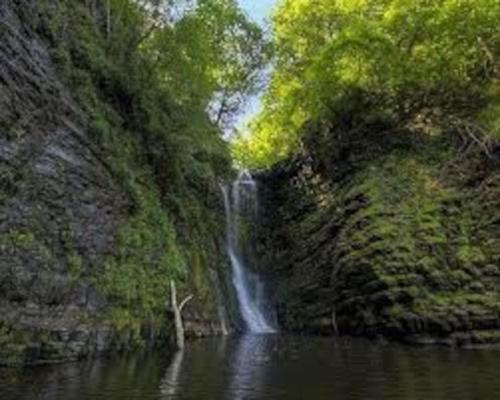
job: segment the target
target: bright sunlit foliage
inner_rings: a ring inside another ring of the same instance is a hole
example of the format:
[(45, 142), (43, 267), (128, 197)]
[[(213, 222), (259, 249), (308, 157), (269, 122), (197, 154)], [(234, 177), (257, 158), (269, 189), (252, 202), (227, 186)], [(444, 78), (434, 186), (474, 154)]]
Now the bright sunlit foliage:
[(453, 113), (452, 104), (457, 98), (481, 98), (481, 102), (469, 105), (477, 113), (490, 131), (498, 134), (499, 124), (498, 88), (500, 76), (500, 2), (496, 0), (282, 0), (273, 17), (274, 48), (276, 52), (272, 80), (264, 99), (263, 110), (251, 124), (252, 135), (238, 137), (233, 146), (233, 153), (240, 163), (255, 167), (266, 166), (281, 159), (295, 149), (304, 123), (334, 115), (346, 94), (354, 88), (377, 95), (384, 100), (380, 107), (385, 112), (391, 112), (405, 99), (412, 103), (440, 105), (444, 112)]

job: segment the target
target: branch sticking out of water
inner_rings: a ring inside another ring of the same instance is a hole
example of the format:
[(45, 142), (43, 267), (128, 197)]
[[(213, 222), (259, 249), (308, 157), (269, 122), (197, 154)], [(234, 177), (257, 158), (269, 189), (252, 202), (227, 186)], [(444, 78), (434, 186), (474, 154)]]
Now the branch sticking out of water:
[(176, 335), (176, 345), (179, 350), (183, 350), (185, 346), (185, 335), (183, 322), (182, 317), (182, 311), (189, 301), (193, 300), (193, 295), (187, 296), (178, 306), (177, 299), (177, 295), (175, 283), (172, 279), (170, 282), (171, 308), (174, 315)]

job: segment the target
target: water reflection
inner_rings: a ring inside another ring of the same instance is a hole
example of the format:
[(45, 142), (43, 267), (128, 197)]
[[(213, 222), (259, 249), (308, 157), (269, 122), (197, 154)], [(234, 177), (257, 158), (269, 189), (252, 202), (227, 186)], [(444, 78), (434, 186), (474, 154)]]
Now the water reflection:
[(230, 384), (225, 397), (228, 400), (241, 400), (253, 398), (262, 398), (266, 395), (265, 388), (267, 386), (264, 381), (267, 375), (271, 360), (275, 336), (261, 336), (263, 335), (256, 336), (248, 335), (240, 338), (235, 344), (235, 346), (230, 364), (231, 372)]
[(125, 399), (129, 400), (140, 399), (157, 399), (158, 383), (166, 366), (165, 361), (158, 355), (151, 353), (146, 353), (140, 356), (126, 356), (116, 357), (111, 360), (102, 359), (62, 365), (50, 365), (33, 368), (28, 368), (20, 371), (4, 369), (0, 369), (0, 400), (76, 400)]
[(161, 384), (160, 389), (161, 393), (168, 398), (173, 398), (177, 393), (179, 386), (179, 380), (181, 372), (182, 363), (184, 356), (184, 350), (179, 351), (173, 356), (172, 361)]
[(500, 350), (470, 351), (438, 348), (416, 348), (393, 345), (379, 345), (364, 341), (301, 337), (287, 337), (275, 335), (206, 340), (190, 343), (184, 352), (169, 356), (153, 353), (139, 356), (30, 369), (20, 372), (0, 369), (0, 400), (7, 400), (100, 400), (255, 400), (259, 399), (280, 400), (362, 400), (366, 399), (403, 400), (429, 399), (436, 400), (486, 400), (498, 398), (500, 383), (497, 374), (500, 364)]
[(331, 400), (388, 399), (406, 400), (423, 399), (449, 399), (466, 400), (495, 398), (500, 385), (496, 377), (496, 370), (500, 365), (500, 351), (461, 351), (437, 348), (414, 348), (395, 345), (379, 345), (362, 341), (340, 340), (335, 342), (330, 339), (299, 337), (292, 338), (275, 335), (264, 335), (227, 339), (216, 342), (199, 342), (186, 350), (181, 374), (176, 376), (177, 382), (169, 384), (177, 390), (169, 392), (164, 399), (173, 400), (196, 399), (210, 400), (297, 399)]

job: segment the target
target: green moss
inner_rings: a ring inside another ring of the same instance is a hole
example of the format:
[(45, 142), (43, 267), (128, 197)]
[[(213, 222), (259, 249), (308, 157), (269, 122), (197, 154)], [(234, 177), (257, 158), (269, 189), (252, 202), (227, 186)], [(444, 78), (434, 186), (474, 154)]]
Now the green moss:
[(69, 272), (73, 280), (75, 280), (79, 279), (82, 271), (83, 260), (81, 256), (75, 252), (72, 252), (68, 257), (68, 264)]
[(140, 322), (137, 318), (137, 316), (133, 315), (130, 309), (124, 308), (115, 307), (107, 314), (105, 318), (113, 327), (116, 331), (121, 332), (131, 332), (136, 338), (140, 336), (141, 327)]
[(170, 279), (180, 280), (184, 279), (187, 273), (185, 261), (180, 252), (177, 242), (175, 229), (167, 213), (161, 206), (158, 194), (150, 187), (138, 184), (133, 184), (136, 191), (135, 196), (137, 201), (135, 214), (119, 229), (117, 255), (108, 260), (103, 276), (99, 277), (97, 282), (102, 289), (110, 298), (114, 300), (114, 304), (125, 309), (134, 310), (141, 316), (161, 315), (164, 311), (167, 298)]
[(464, 246), (460, 246), (457, 252), (457, 259), (462, 263), (471, 263), (484, 264), (487, 260), (481, 248), (478, 246), (462, 245)]
[(396, 304), (394, 305), (393, 305), (387, 310), (386, 311), (392, 318), (396, 320), (397, 319), (404, 315), (405, 311), (406, 311), (402, 304)]
[(0, 366), (20, 366), (25, 362), (27, 351), (33, 340), (32, 335), (28, 332), (16, 329), (0, 321)]
[(11, 231), (9, 234), (11, 240), (14, 246), (24, 249), (29, 249), (33, 247), (35, 242), (35, 237), (33, 233), (25, 229), (15, 231)]
[[(345, 274), (361, 273), (375, 282), (383, 282), (398, 302), (384, 311), (394, 320), (406, 312), (435, 317), (439, 320), (446, 319), (447, 313), (463, 310), (470, 312), (495, 312), (500, 309), (500, 299), (494, 291), (498, 287), (488, 275), (495, 276), (494, 269), (484, 270), (479, 266), (494, 265), (498, 250), (493, 250), (483, 229), (479, 228), (488, 212), (477, 206), (477, 200), (472, 191), (461, 186), (443, 176), (442, 166), (451, 156), (449, 147), (437, 145), (433, 142), (418, 150), (393, 151), (370, 162), (351, 176), (347, 190), (341, 186), (336, 189), (334, 195), (341, 200), (332, 210), (336, 214), (333, 218), (342, 220), (335, 244), (335, 266)], [(353, 290), (366, 305), (371, 306), (366, 287), (356, 287), (352, 278), (348, 278)]]
[(17, 249), (25, 252), (29, 252), (33, 255), (36, 255), (42, 263), (42, 265), (48, 266), (53, 259), (53, 254), (49, 247), (43, 241), (39, 233), (27, 228), (21, 228), (8, 231), (0, 236), (0, 249), (5, 251), (8, 249)]

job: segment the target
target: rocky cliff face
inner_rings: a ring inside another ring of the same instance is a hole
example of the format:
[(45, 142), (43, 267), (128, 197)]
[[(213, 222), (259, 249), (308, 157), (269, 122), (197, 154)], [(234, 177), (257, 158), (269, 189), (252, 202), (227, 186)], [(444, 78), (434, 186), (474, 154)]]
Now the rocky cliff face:
[[(60, 78), (46, 41), (36, 32), (31, 3), (3, 1), (0, 8), (0, 364), (73, 359), (103, 351), (141, 345), (155, 339), (168, 340), (170, 323), (163, 306), (167, 279), (161, 274), (181, 256), (176, 253), (164, 255), (177, 241), (180, 249), (198, 239), (175, 235), (154, 183), (145, 173), (136, 181), (142, 197), (134, 199), (116, 174), (111, 156), (94, 139), (89, 130), (90, 117), (84, 113), (72, 96), (72, 91)], [(188, 330), (192, 333), (220, 332), (220, 308), (217, 302), (217, 283), (222, 275), (219, 268), (225, 264), (222, 248), (223, 207), (215, 179), (204, 181), (205, 195), (201, 200), (206, 224), (214, 224), (196, 246), (203, 247), (188, 261), (191, 271), (183, 292), (195, 293), (197, 300), (188, 312)]]
[(355, 129), (351, 126), (312, 128), (300, 155), (260, 175), (261, 207), (260, 252), (267, 267), (276, 274), (276, 300), (281, 325), (287, 330), (383, 337), (420, 343), (430, 342), (464, 345), (498, 342), (500, 337), (500, 171), (498, 160), (486, 160), (482, 155), (459, 157), (455, 147), (444, 138), (416, 135), (374, 123)]

